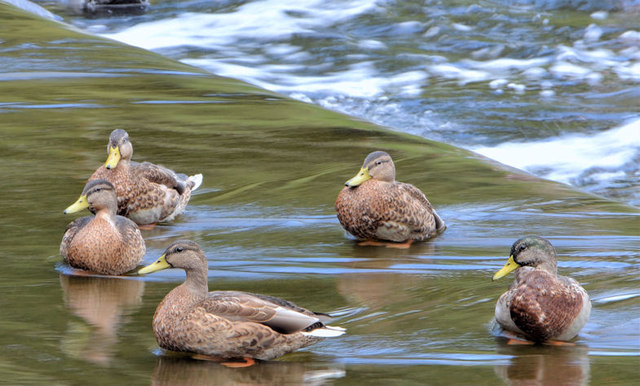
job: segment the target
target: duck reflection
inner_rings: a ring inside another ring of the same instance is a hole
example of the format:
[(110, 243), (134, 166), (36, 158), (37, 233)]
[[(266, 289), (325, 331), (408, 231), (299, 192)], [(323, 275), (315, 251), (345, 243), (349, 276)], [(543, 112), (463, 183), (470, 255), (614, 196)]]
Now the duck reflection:
[(279, 361), (259, 362), (248, 368), (229, 368), (215, 362), (197, 360), (184, 356), (159, 356), (152, 377), (152, 385), (228, 385), (324, 385), (328, 385), (332, 379), (345, 377), (345, 372), (340, 364), (319, 365), (314, 359), (306, 362), (287, 362)]
[(497, 375), (509, 385), (585, 385), (589, 384), (590, 366), (587, 347), (578, 345), (565, 347), (547, 346), (510, 346), (502, 342), (497, 352), (512, 356), (511, 363), (507, 365), (500, 365), (493, 368)]
[(117, 332), (119, 327), (125, 320), (125, 316), (140, 306), (144, 289), (144, 281), (113, 278), (70, 276), (61, 273), (60, 280), (66, 305), (73, 314), (83, 319), (87, 324), (71, 320), (68, 324), (67, 331), (62, 341), (62, 349), (67, 355), (103, 366), (109, 365), (117, 346)]
[(359, 246), (355, 240), (347, 240), (352, 243), (352, 248), (349, 252), (349, 256), (356, 258), (369, 259), (386, 259), (409, 258), (417, 259), (419, 256), (426, 257), (435, 254), (436, 250), (435, 245), (430, 242), (420, 242), (412, 244), (409, 249), (402, 249), (377, 246)]

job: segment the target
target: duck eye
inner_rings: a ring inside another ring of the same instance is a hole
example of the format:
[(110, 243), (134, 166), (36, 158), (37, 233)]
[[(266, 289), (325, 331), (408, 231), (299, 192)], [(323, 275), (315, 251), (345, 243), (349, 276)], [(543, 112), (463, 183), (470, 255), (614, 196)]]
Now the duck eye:
[(182, 247), (178, 247), (177, 249), (176, 247), (176, 252), (181, 252), (185, 249)]
[(382, 163), (382, 161), (378, 161), (377, 160), (376, 165), (381, 165)]

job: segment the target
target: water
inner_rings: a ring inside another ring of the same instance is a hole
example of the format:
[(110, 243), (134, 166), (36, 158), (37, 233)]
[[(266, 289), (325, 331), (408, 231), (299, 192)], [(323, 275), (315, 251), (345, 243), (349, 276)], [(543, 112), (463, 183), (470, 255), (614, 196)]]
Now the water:
[[(640, 225), (637, 208), (588, 194), (502, 166), (460, 148), (391, 131), (229, 79), (221, 78), (144, 50), (82, 34), (72, 28), (26, 14), (0, 2), (0, 122), (2, 161), (0, 165), (0, 229), (2, 294), (0, 304), (0, 375), (6, 384), (367, 384), (374, 380), (387, 384), (494, 384), (532, 381), (580, 384), (629, 384), (638, 380), (640, 348), (640, 297), (638, 293)], [(78, 277), (59, 260), (58, 247), (66, 225), (74, 218), (61, 213), (78, 196), (87, 177), (105, 160), (107, 136), (114, 127), (128, 128), (134, 148), (134, 159), (156, 162), (188, 174), (203, 173), (204, 181), (181, 218), (142, 232), (147, 244), (146, 264), (157, 258), (171, 241), (184, 237), (197, 241), (208, 255), (210, 288), (251, 291), (284, 297), (308, 308), (337, 315), (335, 324), (348, 328), (347, 336), (323, 341), (294, 354), (247, 369), (228, 369), (217, 364), (166, 355), (159, 350), (151, 332), (151, 315), (165, 294), (184, 279), (180, 271), (168, 270), (142, 278)], [(490, 276), (505, 263), (511, 243), (523, 234), (539, 234), (549, 238), (561, 256), (560, 272), (580, 280), (593, 299), (593, 315), (573, 347), (511, 347), (491, 334), (494, 303), (509, 284), (509, 278), (493, 283)], [(444, 235), (406, 250), (359, 247), (341, 231), (332, 205), (343, 183), (357, 171), (366, 153), (381, 148), (393, 153), (400, 179), (423, 188), (449, 226)], [(530, 105), (532, 115), (545, 115), (548, 104)]]
[[(640, 14), (639, 2), (581, 2), (577, 12), (562, 2), (520, 2), (517, 7), (508, 2), (409, 2), (359, 0), (341, 1), (306, 1), (264, 0), (260, 1), (180, 2), (157, 1), (146, 17), (90, 20), (69, 18), (75, 25), (114, 39), (157, 52), (220, 75), (236, 78), (302, 100), (399, 130), (481, 152), (505, 164), (520, 168), (538, 176), (570, 184), (590, 192), (635, 205), (640, 205), (640, 130), (626, 128), (625, 140), (611, 143), (607, 140), (640, 116), (640, 34), (637, 21)], [(539, 144), (529, 148), (521, 142)], [(588, 169), (583, 159), (590, 158)], [(580, 144), (580, 152), (571, 146)]]

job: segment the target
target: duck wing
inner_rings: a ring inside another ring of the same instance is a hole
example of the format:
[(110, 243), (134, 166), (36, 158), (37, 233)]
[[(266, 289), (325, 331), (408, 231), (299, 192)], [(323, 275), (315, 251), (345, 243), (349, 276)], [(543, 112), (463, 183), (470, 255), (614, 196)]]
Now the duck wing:
[(183, 194), (186, 189), (186, 179), (179, 177), (174, 171), (163, 166), (147, 162), (132, 164), (133, 169), (137, 177), (144, 178), (151, 182), (164, 185), (170, 188), (177, 190), (179, 194)]
[(252, 322), (265, 325), (280, 333), (287, 334), (303, 331), (324, 326), (323, 320), (327, 319), (326, 315), (314, 313), (285, 300), (269, 296), (235, 291), (218, 291), (209, 293), (208, 297), (200, 304), (207, 312), (235, 322)]
[(88, 224), (93, 218), (92, 216), (87, 216), (76, 219), (72, 223), (68, 224), (62, 239), (60, 247), (60, 255), (66, 259), (68, 255), (68, 249), (72, 241), (78, 232)]
[(445, 227), (444, 221), (440, 217), (435, 211), (432, 205), (423, 192), (412, 184), (398, 182), (393, 185), (397, 188), (393, 205), (397, 206), (395, 212), (403, 214), (406, 222), (417, 226), (440, 230)]

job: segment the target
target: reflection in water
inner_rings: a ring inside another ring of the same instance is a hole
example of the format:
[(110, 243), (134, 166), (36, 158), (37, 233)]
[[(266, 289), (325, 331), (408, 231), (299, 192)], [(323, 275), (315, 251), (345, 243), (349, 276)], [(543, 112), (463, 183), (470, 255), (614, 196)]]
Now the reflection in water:
[(318, 361), (292, 362), (283, 362), (279, 361), (261, 362), (246, 368), (229, 368), (215, 362), (204, 361), (182, 356), (159, 356), (152, 377), (152, 385), (281, 385), (326, 385), (332, 379), (345, 377), (345, 372), (340, 364), (327, 364), (321, 367), (318, 365)]
[(587, 347), (578, 345), (569, 347), (539, 346), (509, 346), (504, 343), (500, 343), (498, 353), (512, 356), (510, 364), (494, 366), (495, 373), (509, 385), (584, 385), (588, 384), (590, 373), (590, 365)]
[(111, 278), (67, 276), (61, 273), (60, 280), (66, 305), (74, 315), (79, 316), (87, 322), (89, 326), (73, 320), (69, 320), (67, 332), (62, 339), (62, 349), (67, 355), (105, 366), (109, 365), (117, 343), (117, 331), (123, 320), (123, 316), (140, 305), (144, 288), (144, 281)]
[(367, 307), (370, 312), (377, 311), (395, 303), (405, 302), (409, 303), (413, 301), (410, 291), (405, 291), (403, 285), (410, 287), (415, 286), (412, 282), (417, 280), (396, 275), (381, 273), (371, 273), (369, 274), (343, 274), (337, 281), (337, 288), (339, 293), (352, 304), (358, 304)]
[[(384, 258), (393, 259), (412, 256), (428, 256), (435, 253), (435, 247), (432, 241), (421, 242), (417, 242), (411, 245), (409, 249), (402, 249), (377, 246), (359, 246), (355, 240), (350, 240), (347, 242), (353, 242), (353, 248), (350, 254), (353, 258), (376, 259)], [(392, 263), (395, 261), (391, 260), (389, 261)]]

